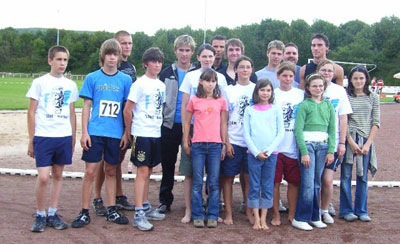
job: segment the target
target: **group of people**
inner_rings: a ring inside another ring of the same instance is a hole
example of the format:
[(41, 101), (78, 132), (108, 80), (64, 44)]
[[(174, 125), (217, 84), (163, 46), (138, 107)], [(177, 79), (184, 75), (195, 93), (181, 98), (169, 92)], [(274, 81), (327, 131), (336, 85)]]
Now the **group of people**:
[[(348, 221), (371, 221), (367, 211), (368, 168), (374, 176), (377, 164), (373, 141), (380, 125), (379, 96), (369, 91), (369, 75), (365, 67), (357, 66), (350, 71), (347, 92), (342, 86), (344, 74), (341, 67), (326, 58), (330, 41), (324, 34), (316, 34), (311, 39), (313, 61), (302, 67), (298, 66), (298, 49), (295, 43), (285, 44), (275, 39), (267, 45), (268, 65), (255, 73), (252, 59), (245, 55), (244, 44), (237, 38), (228, 39), (220, 35), (214, 36), (209, 44), (200, 45), (197, 52), (197, 64), (190, 62), (196, 46), (192, 36), (182, 34), (174, 41), (174, 50), (177, 60), (162, 71), (164, 56), (161, 50), (153, 47), (146, 50), (142, 57), (145, 74), (137, 79), (135, 67), (127, 61), (132, 49), (132, 37), (127, 31), (118, 31), (113, 39), (105, 40), (100, 49), (100, 69), (87, 75), (79, 93), (74, 82), (64, 77), (69, 57), (68, 49), (59, 45), (49, 49), (48, 61), (51, 73), (34, 80), (26, 96), (30, 98), (28, 113), (28, 128), (29, 136), (28, 155), (35, 158), (38, 174), (35, 190), (37, 205), (36, 217), (31, 231), (42, 232), (47, 225), (61, 230), (69, 227), (57, 214), (64, 165), (71, 164), (76, 140), (76, 119), (74, 102), (83, 97), (81, 147), (83, 148), (82, 159), (85, 163), (85, 172), (82, 184), (82, 208), (70, 226), (74, 228), (83, 227), (91, 222), (89, 211), (93, 184), (95, 189), (95, 196), (92, 205), (96, 214), (105, 216), (105, 220), (119, 224), (128, 224), (129, 220), (120, 210), (134, 210), (132, 225), (143, 231), (153, 230), (154, 226), (149, 221), (164, 220), (174, 201), (173, 193), (175, 166), (180, 151), (179, 172), (185, 176), (184, 185), (185, 212), (181, 222), (190, 223), (199, 228), (205, 227), (216, 228), (219, 221), (229, 225), (233, 224), (232, 195), (234, 178), (239, 174), (243, 198), (241, 211), (245, 212), (254, 230), (269, 230), (266, 216), (269, 208), (273, 210), (272, 225), (281, 225), (280, 212), (280, 185), (283, 178), (288, 182), (288, 219), (293, 226), (304, 231), (334, 224), (332, 202), (334, 173), (341, 162), (340, 211), (338, 215)], [(128, 148), (131, 148), (130, 161), (138, 168), (134, 186), (134, 206), (122, 192), (121, 165)], [(148, 200), (151, 170), (159, 164), (163, 165), (158, 207), (153, 207)], [(354, 207), (352, 202), (351, 183), (353, 163), (357, 168), (357, 182)], [(51, 173), (50, 205), (46, 214), (46, 190)], [(100, 194), (105, 181), (106, 208)], [(207, 201), (203, 200), (204, 171), (207, 177), (205, 187)], [(224, 220), (219, 217), (222, 206), (225, 212)]]

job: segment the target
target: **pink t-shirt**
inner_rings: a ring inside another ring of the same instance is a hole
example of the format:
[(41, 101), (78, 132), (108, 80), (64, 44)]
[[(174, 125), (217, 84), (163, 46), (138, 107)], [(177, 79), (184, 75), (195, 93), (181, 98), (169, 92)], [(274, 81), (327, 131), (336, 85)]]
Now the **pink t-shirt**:
[(227, 111), (226, 102), (224, 98), (213, 99), (215, 98), (206, 99), (208, 98), (199, 98), (195, 96), (190, 99), (190, 100), (187, 106), (187, 111), (192, 112), (194, 117), (194, 125), (192, 142), (213, 142), (220, 143), (222, 142), (220, 128), (221, 130), (221, 111)]

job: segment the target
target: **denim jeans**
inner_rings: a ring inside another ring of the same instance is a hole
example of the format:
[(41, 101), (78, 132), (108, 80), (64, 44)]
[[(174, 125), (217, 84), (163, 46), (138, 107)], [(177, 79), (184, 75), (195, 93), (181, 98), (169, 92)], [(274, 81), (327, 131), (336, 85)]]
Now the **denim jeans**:
[(209, 200), (207, 212), (207, 218), (210, 219), (218, 220), (219, 212), (219, 178), (220, 166), (221, 148), (221, 143), (214, 143), (201, 142), (197, 143), (193, 143), (191, 149), (191, 155), (193, 167), (193, 175), (192, 198), (192, 216), (194, 220), (201, 219), (199, 220), (204, 220), (205, 214), (203, 208), (202, 187), (203, 189), (203, 179), (205, 164), (207, 164), (206, 170), (209, 189)]
[(319, 195), (321, 184), (321, 179), (323, 171), (325, 167), (325, 161), (327, 153), (328, 147), (328, 143), (312, 142), (306, 142), (306, 146), (311, 160), (310, 167), (306, 168), (301, 162), (301, 157), (300, 155), (299, 162), (301, 178), (301, 181), (296, 208), (295, 220), (305, 222), (316, 221), (320, 221)]
[[(339, 216), (344, 216), (348, 214), (353, 213), (358, 216), (368, 215), (367, 209), (368, 189), (368, 169), (370, 158), (370, 150), (368, 154), (363, 156), (363, 176), (356, 176), (356, 188), (355, 195), (354, 210), (353, 207), (352, 202), (351, 185), (353, 164), (347, 163), (345, 158), (341, 166), (341, 174), (340, 181), (341, 179), (340, 190), (340, 207)], [(356, 140), (356, 144), (359, 139), (357, 135)], [(367, 138), (363, 138), (365, 143), (367, 140)]]
[(262, 161), (253, 156), (250, 152), (248, 155), (249, 184), (248, 207), (253, 208), (258, 208), (267, 209), (273, 207), (273, 194), (275, 171), (276, 167), (277, 155), (272, 153), (267, 159)]

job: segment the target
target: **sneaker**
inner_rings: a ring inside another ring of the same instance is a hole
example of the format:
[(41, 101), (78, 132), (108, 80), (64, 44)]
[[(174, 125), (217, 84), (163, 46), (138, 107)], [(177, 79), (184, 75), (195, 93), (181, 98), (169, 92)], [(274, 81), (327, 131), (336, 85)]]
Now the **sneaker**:
[(204, 228), (205, 224), (204, 226), (204, 220), (198, 219), (197, 219), (193, 221), (194, 227), (199, 228)]
[(313, 230), (313, 227), (306, 222), (300, 221), (296, 221), (298, 220), (293, 219), (292, 224), (292, 226), (298, 229), (302, 230), (309, 231)]
[(371, 218), (367, 215), (361, 215), (363, 216), (359, 216), (360, 221), (365, 222), (370, 222), (371, 220)]
[(279, 212), (287, 212), (288, 210), (287, 209), (283, 204), (281, 200), (279, 200)]
[(60, 218), (57, 214), (57, 213), (53, 216), (48, 216), (46, 220), (47, 226), (49, 226), (54, 228), (58, 230), (67, 229), (68, 227), (68, 225), (62, 220)]
[(101, 216), (105, 216), (107, 212), (106, 208), (104, 207), (102, 198), (97, 198), (93, 200), (92, 205), (93, 208), (96, 214), (96, 215)]
[(107, 211), (107, 214), (105, 218), (108, 221), (118, 224), (128, 224), (129, 222), (128, 218), (120, 214), (115, 208), (113, 209), (109, 208)]
[(153, 220), (157, 221), (160, 220), (164, 220), (166, 216), (165, 214), (161, 213), (155, 209), (150, 208), (148, 211), (144, 211), (146, 216), (148, 220)]
[(328, 213), (332, 216), (336, 216), (336, 212), (334, 207), (332, 203), (330, 203), (328, 207)]
[(121, 209), (125, 210), (132, 211), (135, 209), (135, 206), (129, 203), (126, 196), (124, 195), (116, 197), (116, 205), (117, 209)]
[(355, 214), (351, 213), (348, 214), (342, 217), (347, 221), (350, 222), (352, 222), (358, 219), (358, 218)]
[(219, 201), (219, 212), (223, 212), (225, 209), (225, 205), (223, 201)]
[(140, 210), (137, 214), (135, 213), (133, 220), (132, 226), (137, 228), (142, 231), (150, 231), (154, 229), (154, 227), (148, 220), (143, 210)]
[(76, 228), (80, 228), (90, 223), (90, 217), (88, 213), (84, 213), (81, 211), (78, 216), (74, 219), (71, 225), (71, 227)]
[(327, 228), (327, 225), (320, 220), (318, 221), (311, 221), (310, 224), (315, 227), (320, 229)]
[(334, 220), (329, 213), (326, 213), (322, 214), (322, 221), (327, 224), (333, 224), (334, 222)]
[(167, 212), (171, 211), (170, 206), (171, 205), (167, 205), (162, 203), (157, 207), (156, 211), (160, 212), (158, 213), (165, 214)]
[(239, 208), (240, 213), (246, 213), (246, 205), (245, 201), (242, 201), (241, 205), (240, 206), (240, 210)]
[(210, 228), (216, 228), (217, 226), (217, 221), (213, 219), (208, 219), (207, 222), (207, 227)]
[(31, 228), (31, 231), (34, 232), (43, 232), (46, 226), (46, 217), (43, 217), (39, 215), (36, 215), (35, 218), (34, 223)]

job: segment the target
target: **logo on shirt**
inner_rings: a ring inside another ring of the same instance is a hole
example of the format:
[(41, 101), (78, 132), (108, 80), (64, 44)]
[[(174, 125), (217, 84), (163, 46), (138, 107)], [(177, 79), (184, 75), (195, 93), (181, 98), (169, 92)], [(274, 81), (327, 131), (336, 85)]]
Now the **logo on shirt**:
[(284, 125), (285, 129), (289, 129), (292, 121), (296, 118), (296, 113), (298, 106), (298, 104), (294, 105), (290, 102), (289, 102), (282, 104), (283, 117)]
[(339, 99), (332, 99), (329, 97), (325, 97), (325, 100), (330, 101), (336, 113), (337, 109), (339, 103)]
[(63, 87), (54, 87), (51, 91), (50, 93), (45, 94), (45, 106), (48, 112), (48, 117), (53, 117), (53, 114), (61, 114), (63, 109), (63, 106), (67, 106), (69, 102), (67, 102), (71, 95), (71, 91), (69, 90), (64, 91)]
[(250, 105), (250, 98), (248, 96), (244, 95), (240, 97), (238, 101), (238, 115), (239, 115), (238, 119), (238, 123), (242, 124), (243, 122), (244, 113), (246, 108), (246, 107)]
[(155, 93), (152, 96), (152, 101), (156, 109), (155, 114), (156, 115), (160, 115), (162, 111), (162, 95), (160, 90), (158, 88)]

